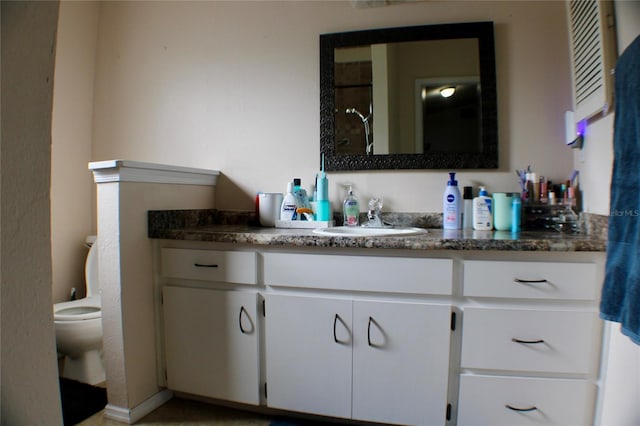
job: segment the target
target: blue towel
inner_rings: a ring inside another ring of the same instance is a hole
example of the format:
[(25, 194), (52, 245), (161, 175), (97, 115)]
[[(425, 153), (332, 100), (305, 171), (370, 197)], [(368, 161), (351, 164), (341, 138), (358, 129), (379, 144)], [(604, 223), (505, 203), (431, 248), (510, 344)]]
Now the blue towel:
[(611, 198), (605, 276), (600, 307), (602, 319), (621, 323), (621, 331), (635, 343), (640, 345), (640, 35), (627, 48), (619, 58), (616, 66), (615, 81), (614, 161), (611, 184)]

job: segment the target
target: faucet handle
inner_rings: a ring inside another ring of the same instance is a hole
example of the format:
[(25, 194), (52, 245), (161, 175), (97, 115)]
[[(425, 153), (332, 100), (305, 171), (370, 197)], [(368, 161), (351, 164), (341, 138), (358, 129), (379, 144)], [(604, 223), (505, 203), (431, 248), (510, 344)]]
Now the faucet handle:
[(383, 207), (383, 203), (381, 199), (377, 197), (373, 197), (369, 200), (368, 204), (369, 210), (380, 211), (381, 211), (382, 207)]

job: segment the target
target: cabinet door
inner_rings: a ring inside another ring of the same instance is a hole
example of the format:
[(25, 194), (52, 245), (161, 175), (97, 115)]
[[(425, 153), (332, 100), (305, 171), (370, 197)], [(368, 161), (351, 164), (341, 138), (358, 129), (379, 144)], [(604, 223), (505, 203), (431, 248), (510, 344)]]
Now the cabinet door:
[(353, 403), (353, 419), (388, 423), (422, 425), (445, 424), (448, 388), (451, 309), (450, 305), (439, 305), (415, 303), (354, 301)]
[(352, 304), (351, 300), (315, 297), (280, 295), (266, 295), (266, 313), (265, 317), (267, 386), (267, 404), (271, 407), (330, 416), (351, 418)]
[(220, 399), (252, 404), (259, 404), (258, 342), (256, 317), (257, 305), (257, 292), (224, 291), (168, 286), (163, 288), (163, 305), (167, 382), (169, 389)]

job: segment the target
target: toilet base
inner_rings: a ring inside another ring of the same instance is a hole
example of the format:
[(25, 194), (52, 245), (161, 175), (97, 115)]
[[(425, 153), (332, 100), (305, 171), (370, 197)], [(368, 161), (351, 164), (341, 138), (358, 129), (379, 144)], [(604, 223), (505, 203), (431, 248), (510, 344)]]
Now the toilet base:
[(69, 379), (74, 380), (92, 385), (96, 385), (105, 382), (105, 373), (102, 352), (102, 350), (97, 349), (86, 352), (80, 356), (73, 358), (69, 356), (64, 356), (64, 365), (62, 369), (62, 377)]

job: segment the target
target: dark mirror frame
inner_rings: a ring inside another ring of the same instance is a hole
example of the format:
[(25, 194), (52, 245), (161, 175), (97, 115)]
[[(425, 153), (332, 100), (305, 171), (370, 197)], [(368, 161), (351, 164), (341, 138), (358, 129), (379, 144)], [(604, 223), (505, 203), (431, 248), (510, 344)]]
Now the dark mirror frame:
[[(329, 171), (347, 170), (422, 169), (498, 169), (497, 101), (494, 33), (492, 22), (463, 23), (387, 28), (320, 35), (320, 153), (324, 155), (325, 169)], [(428, 40), (456, 39), (457, 38), (478, 38), (479, 42), (480, 75), (482, 112), (482, 153), (461, 153), (431, 152), (427, 154), (337, 155), (335, 149), (334, 49), (375, 44)]]

